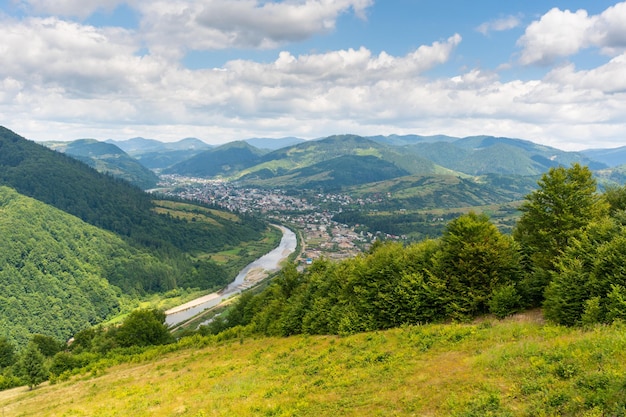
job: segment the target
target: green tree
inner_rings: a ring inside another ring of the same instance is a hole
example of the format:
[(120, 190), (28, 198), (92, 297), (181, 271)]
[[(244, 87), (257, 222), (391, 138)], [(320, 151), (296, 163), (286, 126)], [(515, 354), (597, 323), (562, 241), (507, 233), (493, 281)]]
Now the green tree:
[(142, 309), (131, 312), (124, 321), (115, 334), (115, 338), (121, 347), (158, 345), (168, 343), (172, 341), (172, 337), (167, 327), (164, 323), (166, 317), (164, 312), (154, 309)]
[(543, 292), (550, 280), (550, 273), (555, 271), (559, 256), (564, 252), (573, 237), (577, 236), (579, 231), (593, 221), (602, 218), (608, 211), (608, 205), (596, 192), (596, 183), (589, 168), (576, 163), (569, 168), (562, 167), (552, 168), (538, 181), (539, 188), (528, 196), (520, 208), (522, 215), (514, 232), (514, 239), (521, 244), (527, 270), (531, 273), (526, 283), (527, 296), (533, 304), (539, 304), (543, 298)]
[(609, 214), (614, 217), (622, 215), (625, 210), (626, 212), (626, 186), (619, 186), (611, 185), (607, 186), (603, 195), (604, 200), (608, 203), (609, 207)]
[[(617, 314), (607, 316), (610, 304), (619, 299), (619, 293), (614, 290), (615, 286), (620, 287), (626, 285), (626, 268), (623, 261), (626, 256), (626, 229), (612, 218), (607, 217), (594, 222), (578, 232), (578, 237), (571, 239), (568, 246), (555, 264), (555, 271), (551, 273), (552, 279), (545, 291), (545, 299), (543, 305), (546, 318), (559, 324), (570, 325), (590, 324), (594, 322), (611, 321)], [(613, 292), (613, 297), (608, 296)]]
[(46, 357), (52, 357), (57, 353), (65, 349), (66, 345), (53, 337), (40, 334), (36, 334), (32, 336), (31, 341), (36, 344), (42, 354)]
[(441, 240), (441, 249), (435, 260), (435, 274), (447, 283), (449, 294), (447, 305), (449, 317), (464, 319), (489, 312), (489, 302), (494, 290), (506, 285), (517, 284), (521, 276), (520, 256), (516, 245), (510, 237), (502, 234), (489, 220), (485, 214), (468, 213), (449, 223)]
[(35, 387), (43, 382), (47, 379), (48, 373), (45, 364), (45, 360), (44, 356), (40, 351), (38, 347), (34, 342), (30, 342), (22, 353), (18, 364), (18, 368), (21, 375), (31, 390)]
[(15, 348), (13, 344), (5, 337), (0, 337), (0, 369), (13, 365), (15, 362)]

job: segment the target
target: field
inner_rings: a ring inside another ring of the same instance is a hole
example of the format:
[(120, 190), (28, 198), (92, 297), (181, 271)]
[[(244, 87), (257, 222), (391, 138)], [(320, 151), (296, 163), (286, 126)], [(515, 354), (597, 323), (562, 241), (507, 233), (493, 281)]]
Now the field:
[(393, 416), (584, 416), (623, 415), (626, 411), (626, 328), (619, 324), (588, 329), (568, 329), (543, 323), (538, 311), (501, 321), (486, 319), (470, 324), (411, 326), (387, 331), (345, 336), (304, 336), (285, 338), (255, 338), (239, 335), (231, 340), (219, 340), (214, 337), (185, 339), (177, 344), (141, 352), (127, 358), (127, 363), (110, 367), (103, 364), (63, 382), (41, 386), (31, 391), (24, 388), (0, 392), (0, 410), (3, 416)]

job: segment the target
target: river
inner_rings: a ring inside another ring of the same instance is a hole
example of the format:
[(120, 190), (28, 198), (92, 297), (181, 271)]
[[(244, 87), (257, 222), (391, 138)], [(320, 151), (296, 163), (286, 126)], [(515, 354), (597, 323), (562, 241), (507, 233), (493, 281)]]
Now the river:
[(295, 233), (286, 227), (274, 225), (279, 228), (283, 233), (280, 243), (276, 248), (265, 255), (254, 261), (241, 270), (234, 280), (223, 290), (217, 293), (209, 294), (166, 311), (166, 319), (165, 324), (171, 327), (181, 323), (193, 317), (206, 309), (216, 306), (224, 300), (254, 285), (259, 281), (265, 278), (271, 273), (280, 269), (280, 263), (296, 250), (297, 244), (297, 239)]

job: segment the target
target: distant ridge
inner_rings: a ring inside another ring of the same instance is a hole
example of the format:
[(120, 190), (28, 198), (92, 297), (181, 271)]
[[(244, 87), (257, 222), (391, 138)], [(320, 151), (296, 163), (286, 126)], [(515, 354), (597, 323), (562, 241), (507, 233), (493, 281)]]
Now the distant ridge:
[(170, 150), (203, 150), (213, 147), (197, 138), (185, 138), (175, 142), (163, 142), (153, 139), (148, 139), (139, 137), (119, 141), (111, 139), (106, 140), (105, 143), (112, 143), (131, 155), (142, 154), (149, 152), (154, 152)]
[(158, 182), (159, 178), (156, 174), (133, 158), (117, 146), (111, 143), (101, 142), (94, 139), (81, 139), (71, 142), (43, 142), (43, 144), (54, 150), (65, 153), (87, 164), (102, 173), (106, 173), (125, 180), (143, 189), (147, 189), (154, 188)]
[(265, 152), (251, 145), (244, 141), (235, 141), (210, 149), (204, 151), (163, 171), (165, 173), (173, 173), (183, 175), (192, 176), (209, 177), (223, 175), (231, 175), (258, 163), (261, 157)]
[(260, 149), (275, 150), (286, 147), (299, 144), (307, 140), (295, 137), (285, 137), (283, 138), (257, 138), (245, 139), (244, 141), (253, 146)]
[(581, 151), (581, 153), (591, 159), (604, 163), (610, 167), (615, 167), (626, 164), (626, 146), (621, 147), (606, 149), (590, 149)]

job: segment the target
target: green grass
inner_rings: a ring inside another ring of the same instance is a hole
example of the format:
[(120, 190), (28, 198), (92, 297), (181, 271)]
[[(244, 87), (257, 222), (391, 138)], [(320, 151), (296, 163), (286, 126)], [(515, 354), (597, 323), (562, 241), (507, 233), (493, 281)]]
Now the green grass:
[(210, 254), (211, 259), (222, 265), (235, 265), (240, 269), (244, 267), (249, 263), (267, 253), (279, 245), (282, 235), (282, 231), (271, 226), (266, 232), (264, 238), (259, 241), (246, 242), (234, 248)]
[(5, 416), (408, 416), (581, 416), (624, 415), (626, 400), (626, 336), (622, 325), (598, 327), (589, 330), (564, 328), (544, 324), (539, 320), (519, 317), (500, 322), (488, 319), (479, 323), (415, 326), (345, 337), (327, 336), (302, 336), (286, 338), (264, 338), (238, 337), (234, 340), (220, 342), (216, 337), (183, 339), (178, 345), (158, 348), (134, 356), (129, 363), (96, 370), (55, 385), (44, 385), (31, 392), (24, 388), (0, 392), (0, 408)]

